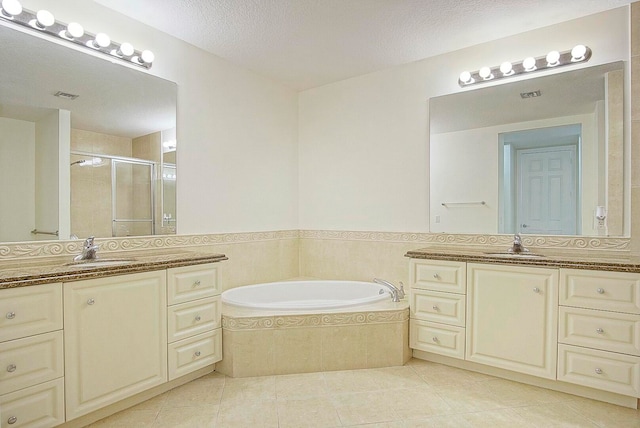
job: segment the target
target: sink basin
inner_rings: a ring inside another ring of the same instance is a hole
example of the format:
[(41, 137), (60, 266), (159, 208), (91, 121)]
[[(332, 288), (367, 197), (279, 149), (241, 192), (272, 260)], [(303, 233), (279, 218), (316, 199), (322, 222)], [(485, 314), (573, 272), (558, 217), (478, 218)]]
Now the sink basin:
[(71, 266), (79, 268), (91, 268), (102, 267), (115, 266), (126, 265), (131, 263), (135, 261), (134, 259), (96, 259), (94, 260), (86, 260), (76, 261), (69, 263), (65, 264), (65, 266)]
[(484, 254), (491, 257), (514, 258), (526, 259), (528, 258), (532, 259), (545, 257), (546, 256), (534, 253), (527, 252), (525, 253), (515, 253), (501, 252), (493, 253), (489, 252)]

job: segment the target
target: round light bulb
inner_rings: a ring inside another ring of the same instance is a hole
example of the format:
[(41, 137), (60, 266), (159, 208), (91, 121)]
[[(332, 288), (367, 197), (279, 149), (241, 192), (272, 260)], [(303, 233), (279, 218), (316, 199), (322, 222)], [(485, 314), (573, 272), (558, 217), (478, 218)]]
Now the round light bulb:
[(535, 58), (531, 57), (527, 57), (523, 62), (522, 64), (526, 72), (527, 71), (532, 71), (536, 69), (536, 62)]
[(79, 38), (83, 36), (84, 35), (84, 31), (83, 26), (75, 22), (70, 22), (67, 27), (66, 34), (68, 37), (75, 38)]
[(583, 60), (587, 50), (586, 46), (582, 45), (577, 45), (571, 50), (572, 60), (573, 61), (579, 61)]
[(490, 68), (485, 66), (485, 67), (480, 68), (479, 72), (479, 76), (483, 78), (484, 80), (488, 80), (492, 78), (493, 77)]
[(2, 0), (1, 7), (6, 16), (13, 17), (21, 14), (23, 9), (19, 1), (15, 0)]
[(503, 75), (510, 75), (512, 72), (512, 64), (509, 62), (503, 62), (500, 66), (500, 70)]
[(549, 52), (546, 57), (547, 65), (551, 67), (555, 66), (559, 64), (560, 54), (559, 52), (554, 50)]
[(36, 13), (36, 17), (37, 23), (41, 29), (43, 29), (52, 25), (55, 23), (55, 19), (53, 15), (53, 14), (46, 10), (40, 10)]
[(104, 48), (108, 47), (111, 43), (111, 41), (108, 35), (104, 33), (97, 33), (93, 41), (91, 41), (92, 47), (96, 48)]
[(155, 57), (155, 56), (152, 51), (148, 50), (143, 50), (140, 57), (143, 63), (150, 64), (154, 61)]
[(471, 73), (467, 71), (465, 71), (461, 73), (459, 77), (460, 81), (466, 84), (471, 83), (472, 81)]
[(118, 53), (123, 56), (131, 56), (133, 55), (135, 51), (133, 47), (130, 43), (125, 42), (120, 45), (120, 46), (118, 50)]

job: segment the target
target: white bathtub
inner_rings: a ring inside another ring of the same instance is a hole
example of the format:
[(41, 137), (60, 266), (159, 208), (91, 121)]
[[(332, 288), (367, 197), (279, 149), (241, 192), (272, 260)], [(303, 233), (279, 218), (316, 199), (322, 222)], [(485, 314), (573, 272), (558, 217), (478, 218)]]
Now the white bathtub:
[(287, 311), (292, 310), (317, 310), (337, 308), (369, 304), (391, 298), (387, 289), (373, 282), (312, 280), (304, 281), (288, 281), (258, 284), (233, 288), (222, 293), (222, 300), (224, 304), (251, 309)]

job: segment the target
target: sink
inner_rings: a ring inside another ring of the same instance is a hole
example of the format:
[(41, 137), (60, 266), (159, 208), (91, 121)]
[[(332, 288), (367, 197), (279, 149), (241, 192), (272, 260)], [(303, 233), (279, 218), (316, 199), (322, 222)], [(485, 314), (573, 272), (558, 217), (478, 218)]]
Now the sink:
[(117, 266), (126, 265), (131, 263), (135, 261), (135, 259), (97, 259), (93, 260), (84, 260), (76, 261), (65, 264), (65, 266), (71, 266), (79, 268), (93, 268), (100, 267)]
[(508, 258), (533, 259), (546, 257), (543, 255), (529, 252), (521, 253), (495, 252), (497, 253), (486, 252), (488, 253), (484, 253), (486, 256)]

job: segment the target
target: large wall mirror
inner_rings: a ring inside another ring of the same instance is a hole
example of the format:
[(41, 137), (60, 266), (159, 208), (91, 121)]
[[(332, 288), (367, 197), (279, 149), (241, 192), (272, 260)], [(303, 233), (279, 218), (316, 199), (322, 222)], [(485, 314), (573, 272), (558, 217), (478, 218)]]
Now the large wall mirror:
[(176, 233), (175, 183), (176, 178), (176, 84), (138, 70), (105, 60), (6, 26), (0, 27), (0, 167), (0, 242), (80, 238), (92, 235), (99, 237), (130, 236)]
[(624, 205), (624, 150), (625, 144), (624, 107), (625, 89), (624, 62), (618, 62), (472, 90), (430, 99), (430, 232), (490, 234), (515, 233), (550, 235), (625, 236), (624, 222), (630, 208)]

